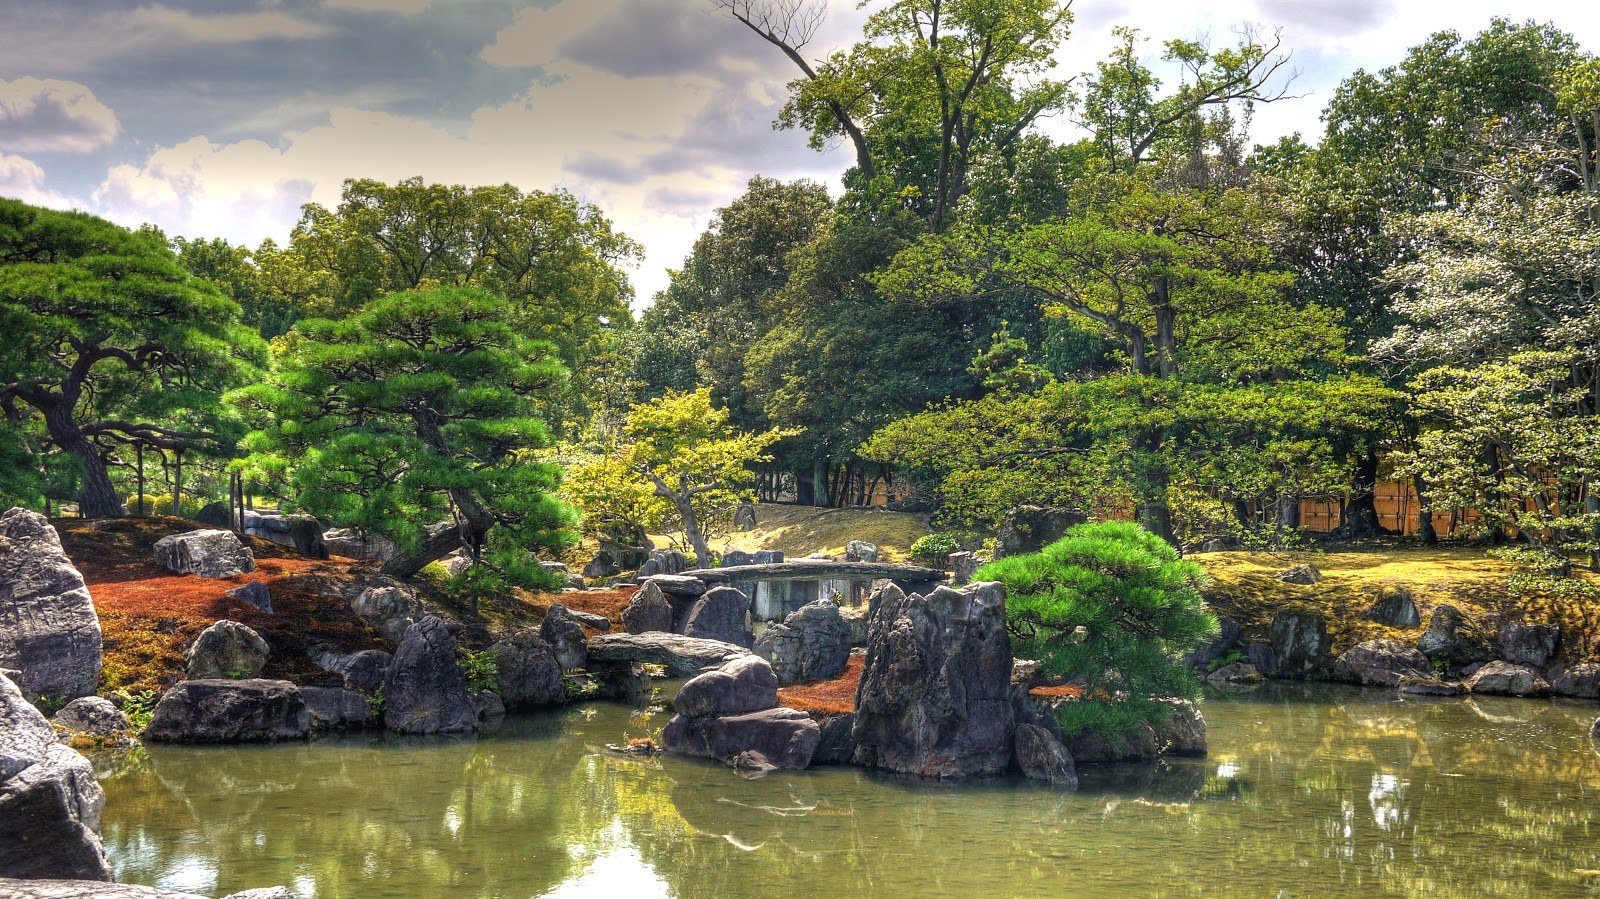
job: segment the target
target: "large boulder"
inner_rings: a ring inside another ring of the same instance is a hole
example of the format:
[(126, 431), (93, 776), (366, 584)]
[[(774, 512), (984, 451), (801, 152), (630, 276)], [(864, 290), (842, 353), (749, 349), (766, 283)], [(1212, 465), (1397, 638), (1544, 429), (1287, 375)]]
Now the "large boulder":
[(1391, 639), (1376, 639), (1362, 642), (1348, 650), (1340, 657), (1340, 661), (1349, 668), (1351, 675), (1362, 685), (1397, 686), (1403, 678), (1430, 678), (1433, 672), (1427, 656), (1409, 645)]
[(626, 632), (630, 634), (640, 634), (654, 631), (671, 633), (675, 616), (673, 606), (665, 597), (656, 580), (652, 579), (635, 592), (621, 615)]
[(322, 526), (313, 516), (306, 514), (293, 514), (286, 517), (288, 545), (293, 547), (299, 554), (316, 559), (327, 559), (330, 555), (324, 539)]
[(740, 715), (724, 717), (674, 717), (662, 731), (662, 745), (668, 752), (715, 759), (730, 763), (755, 752), (771, 767), (800, 770), (809, 766), (821, 738), (819, 725), (803, 712), (781, 707)]
[(1208, 743), (1206, 722), (1198, 706), (1192, 700), (1168, 700), (1173, 710), (1170, 717), (1153, 725), (1159, 751), (1165, 756), (1187, 756), (1204, 757), (1208, 751)]
[(1590, 699), (1600, 698), (1600, 665), (1584, 663), (1573, 666), (1564, 671), (1551, 682), (1551, 690), (1555, 695), (1564, 697)]
[(304, 738), (309, 731), (310, 718), (303, 696), (295, 685), (286, 681), (252, 679), (248, 680), (187, 680), (174, 685), (155, 706), (151, 723), (142, 736), (149, 742), (233, 743), (283, 741)]
[(692, 677), (710, 668), (716, 668), (734, 659), (751, 655), (749, 650), (733, 644), (666, 633), (651, 632), (642, 634), (605, 634), (589, 639), (588, 653), (590, 660), (604, 662), (636, 662), (660, 665), (666, 668), (670, 677)]
[(1473, 664), (1491, 661), (1495, 657), (1487, 639), (1480, 628), (1450, 603), (1440, 603), (1432, 611), (1427, 629), (1418, 639), (1417, 648), (1432, 660), (1444, 659), (1450, 669), (1458, 669)]
[(658, 574), (641, 581), (641, 589), (653, 585), (661, 592), (669, 595), (695, 597), (703, 595), (708, 588), (705, 582), (694, 576), (677, 574)]
[(498, 691), (506, 707), (513, 709), (561, 704), (565, 699), (561, 665), (550, 646), (534, 628), (523, 628), (491, 646), (489, 650), (495, 653)]
[(854, 713), (847, 713), (825, 717), (818, 720), (820, 731), (820, 739), (812, 759), (812, 765), (849, 765), (854, 749), (853, 735)]
[(843, 670), (848, 660), (851, 647), (851, 625), (844, 620), (837, 605), (827, 600), (817, 600), (788, 615), (783, 622), (769, 625), (754, 645), (754, 653), (770, 662), (781, 684), (788, 684), (831, 677)]
[(996, 558), (1037, 552), (1060, 539), (1071, 526), (1087, 522), (1087, 516), (1079, 511), (1030, 505), (1019, 505), (1010, 510), (1003, 518), (998, 532)]
[(1394, 586), (1382, 590), (1366, 615), (1368, 619), (1392, 627), (1410, 628), (1420, 625), (1419, 613), (1409, 589), (1402, 586)]
[(1028, 779), (1042, 781), (1053, 786), (1076, 790), (1078, 783), (1076, 770), (1072, 756), (1059, 738), (1045, 727), (1029, 724), (1019, 724), (1015, 729), (1014, 752), (1018, 768)]
[(309, 714), (312, 729), (317, 731), (336, 730), (366, 727), (373, 717), (371, 705), (364, 694), (356, 690), (334, 687), (329, 688), (305, 686), (300, 689)]
[(369, 587), (361, 592), (352, 603), (352, 609), (356, 615), (364, 620), (382, 637), (396, 643), (400, 642), (409, 628), (426, 614), (424, 604), (407, 588), (395, 585)]
[(1507, 662), (1539, 669), (1545, 668), (1554, 658), (1560, 639), (1560, 628), (1556, 625), (1544, 623), (1510, 623), (1501, 627), (1496, 639), (1501, 657)]
[(381, 686), (392, 658), (392, 654), (379, 650), (366, 650), (346, 655), (326, 653), (317, 658), (318, 663), (326, 670), (342, 676), (344, 687), (370, 694), (376, 692)]
[(98, 833), (105, 798), (87, 759), (57, 741), (56, 734), (40, 712), (29, 703), (17, 685), (0, 674), (0, 878), (68, 878), (109, 881), (113, 878)]
[(325, 550), (330, 554), (363, 561), (384, 562), (390, 561), (399, 554), (398, 546), (391, 540), (378, 534), (365, 534), (357, 529), (328, 529), (322, 535)]
[(73, 700), (56, 712), (50, 721), (56, 730), (68, 736), (83, 735), (100, 744), (118, 744), (131, 742), (134, 735), (131, 722), (125, 714), (107, 699), (97, 696), (87, 696)]
[(42, 515), (15, 507), (0, 517), (0, 668), (16, 670), (16, 685), (27, 697), (65, 700), (93, 694), (99, 677), (102, 651), (102, 632), (89, 592), (80, 573), (63, 551), (57, 532)]
[(476, 731), (478, 723), (477, 709), (468, 691), (465, 677), (457, 663), (455, 646), (443, 621), (435, 616), (426, 616), (407, 630), (387, 671), (383, 687), (385, 702), (385, 725), (390, 730), (412, 734), (467, 733)]
[(744, 593), (731, 587), (717, 587), (709, 590), (693, 605), (685, 618), (683, 631), (686, 636), (730, 643), (749, 648), (753, 641), (749, 620), (751, 601)]
[(726, 717), (767, 710), (777, 706), (779, 681), (772, 667), (764, 660), (755, 656), (745, 656), (726, 663), (720, 668), (697, 675), (681, 687), (673, 702), (677, 714), (686, 717)]
[(1004, 773), (1010, 763), (1014, 715), (1009, 690), (1013, 659), (1005, 625), (1003, 585), (982, 581), (957, 590), (946, 587), (908, 596), (895, 586), (886, 586), (874, 596), (865, 668), (857, 691), (854, 759), (858, 764), (903, 773), (950, 778)]
[(1324, 616), (1321, 612), (1307, 608), (1290, 608), (1276, 613), (1271, 626), (1271, 645), (1276, 657), (1277, 675), (1281, 677), (1298, 678), (1312, 677), (1324, 673), (1329, 666), (1330, 643)]
[(234, 679), (255, 678), (261, 674), (270, 656), (269, 645), (256, 631), (241, 623), (224, 619), (213, 623), (200, 634), (186, 651), (186, 677), (191, 680), (230, 678)]
[(540, 635), (553, 651), (556, 659), (564, 669), (584, 668), (587, 662), (586, 633), (580, 620), (563, 605), (557, 602), (550, 607), (541, 624)]
[(1480, 668), (1464, 682), (1470, 692), (1487, 694), (1532, 697), (1548, 695), (1550, 685), (1535, 671), (1530, 668), (1501, 661), (1492, 661)]
[(254, 555), (233, 531), (218, 529), (201, 529), (161, 538), (153, 547), (156, 561), (169, 570), (180, 573), (192, 573), (204, 578), (220, 579), (236, 577), (255, 570)]

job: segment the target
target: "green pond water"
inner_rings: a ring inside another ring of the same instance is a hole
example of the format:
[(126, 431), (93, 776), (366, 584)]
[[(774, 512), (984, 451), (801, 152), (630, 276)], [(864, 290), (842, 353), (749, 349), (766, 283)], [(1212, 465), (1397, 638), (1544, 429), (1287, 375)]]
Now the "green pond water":
[(670, 758), (643, 763), (607, 753), (603, 746), (662, 723), (604, 703), (507, 720), (498, 733), (469, 741), (352, 734), (289, 746), (221, 748), (153, 747), (105, 772), (104, 840), (119, 880), (216, 895), (253, 886), (286, 884), (300, 897), (626, 897), (1081, 896), (1600, 896), (1600, 758), (1586, 735), (1597, 706), (1504, 699), (1396, 701), (1386, 692), (1294, 685), (1205, 699), (1212, 755), (1205, 759), (1084, 770), (1082, 790), (1066, 794), (1016, 781), (955, 785), (895, 780), (848, 768), (746, 778), (720, 765)]

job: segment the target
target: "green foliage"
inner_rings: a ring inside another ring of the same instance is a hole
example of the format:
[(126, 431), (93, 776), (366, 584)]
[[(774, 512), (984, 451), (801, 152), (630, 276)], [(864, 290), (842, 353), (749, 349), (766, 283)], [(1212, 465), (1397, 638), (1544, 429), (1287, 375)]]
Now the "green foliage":
[(474, 692), (486, 690), (498, 692), (498, 653), (489, 650), (477, 651), (461, 649), (458, 664), (466, 678), (468, 690)]
[(953, 535), (942, 533), (933, 533), (919, 538), (910, 546), (910, 554), (914, 562), (936, 568), (944, 568), (949, 564), (948, 556), (960, 550), (960, 543)]
[(1092, 728), (1111, 739), (1123, 732), (1131, 722), (1164, 720), (1171, 708), (1163, 699), (1196, 697), (1199, 681), (1181, 656), (1218, 631), (1217, 621), (1206, 608), (1197, 588), (1204, 573), (1197, 564), (1180, 560), (1171, 545), (1131, 523), (1107, 522), (1075, 526), (1059, 541), (1034, 554), (1010, 557), (982, 566), (975, 576), (979, 580), (1000, 580), (1007, 588), (1007, 621), (1018, 657), (1038, 659), (1043, 672), (1084, 684), (1086, 693), (1060, 716), (1067, 729)]
[(152, 721), (154, 708), (159, 698), (154, 690), (130, 691), (124, 688), (117, 688), (110, 697), (127, 717), (135, 733), (144, 731)]
[(386, 700), (383, 691), (382, 684), (372, 694), (367, 697), (367, 703), (371, 717), (376, 720), (381, 720), (386, 710)]
[(1228, 666), (1249, 661), (1247, 657), (1241, 652), (1237, 650), (1231, 650), (1225, 655), (1212, 660), (1207, 667), (1207, 672), (1212, 673)]

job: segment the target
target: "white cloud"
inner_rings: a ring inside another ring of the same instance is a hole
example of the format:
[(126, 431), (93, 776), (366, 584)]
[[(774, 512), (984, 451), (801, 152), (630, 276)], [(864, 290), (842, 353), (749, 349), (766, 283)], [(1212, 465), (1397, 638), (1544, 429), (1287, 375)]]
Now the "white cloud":
[(44, 187), (45, 172), (39, 165), (24, 157), (0, 153), (0, 195), (36, 205), (58, 208), (70, 208), (75, 205), (70, 199)]
[(24, 152), (41, 151), (88, 152), (112, 143), (119, 131), (119, 124), (112, 110), (98, 100), (87, 86), (75, 82), (24, 77), (11, 81), (0, 80), (0, 146)]
[(109, 16), (110, 20), (134, 35), (167, 43), (194, 43), (231, 44), (273, 39), (300, 39), (323, 36), (334, 33), (334, 29), (278, 12), (199, 14), (158, 5), (141, 7)]
[(413, 15), (424, 11), (432, 4), (432, 0), (325, 0), (324, 5), (329, 8), (339, 8), (367, 12), (385, 12), (406, 15)]

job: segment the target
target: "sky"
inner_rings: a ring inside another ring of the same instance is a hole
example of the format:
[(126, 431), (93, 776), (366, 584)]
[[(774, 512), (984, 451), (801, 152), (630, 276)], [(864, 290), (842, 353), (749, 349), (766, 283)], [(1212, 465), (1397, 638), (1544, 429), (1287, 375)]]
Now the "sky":
[[(355, 177), (471, 184), (512, 183), (525, 190), (564, 188), (603, 210), (622, 231), (644, 244), (646, 257), (630, 275), (641, 307), (666, 283), (718, 209), (738, 196), (751, 176), (817, 179), (834, 190), (851, 157), (848, 146), (811, 151), (804, 134), (771, 127), (795, 71), (790, 61), (705, 0), (177, 0), (158, 4), (102, 0), (2, 0), (5, 26), (0, 32), (0, 194), (55, 207), (83, 209), (132, 227), (151, 221), (173, 236), (218, 237), (255, 247), (265, 237), (283, 242), (306, 202), (336, 206), (344, 179)], [(1208, 38), (1215, 46), (1234, 41), (1241, 28), (1280, 29), (1295, 73), (1291, 99), (1257, 109), (1252, 135), (1261, 144), (1298, 130), (1312, 143), (1321, 132), (1320, 114), (1338, 83), (1356, 69), (1383, 69), (1438, 29), (1477, 33), (1496, 15), (1555, 22), (1592, 52), (1600, 50), (1600, 5), (1540, 0), (1244, 0), (1204, 4), (1188, 0), (1075, 0), (1073, 33), (1056, 58), (1060, 77), (1086, 72), (1110, 49), (1112, 27), (1132, 25), (1148, 36), (1152, 63), (1166, 38)], [(884, 1), (818, 0), (830, 3), (827, 20), (807, 51), (814, 59), (856, 40), (863, 18)], [(1066, 139), (1075, 127), (1064, 117), (1042, 123), (1046, 132)]]

